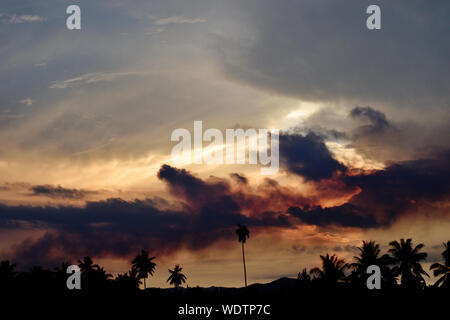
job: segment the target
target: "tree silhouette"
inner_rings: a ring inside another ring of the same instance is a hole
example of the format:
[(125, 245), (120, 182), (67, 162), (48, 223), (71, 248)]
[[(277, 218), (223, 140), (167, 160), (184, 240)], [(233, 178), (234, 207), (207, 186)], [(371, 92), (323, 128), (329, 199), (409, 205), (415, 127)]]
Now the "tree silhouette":
[(169, 269), (170, 276), (169, 277), (167, 280), (170, 284), (176, 286), (174, 287), (178, 287), (181, 285), (186, 282), (186, 277), (182, 272), (181, 274), (182, 269), (179, 265), (175, 265), (175, 266), (174, 270)]
[(15, 264), (11, 264), (10, 261), (6, 260), (0, 262), (0, 279), (9, 279), (13, 278), (16, 274), (16, 273), (14, 270), (16, 266)]
[(423, 288), (425, 285), (425, 281), (423, 275), (429, 276), (423, 269), (419, 261), (425, 260), (427, 256), (427, 253), (419, 251), (424, 247), (424, 244), (419, 244), (413, 248), (412, 239), (400, 239), (400, 242), (396, 241), (393, 241), (388, 244), (393, 247), (387, 251), (391, 253), (396, 265), (392, 271), (395, 276), (401, 276), (401, 284), (403, 287), (416, 288)]
[(303, 283), (304, 282), (306, 283), (311, 281), (311, 278), (306, 268), (305, 267), (302, 271), (297, 274), (297, 280), (298, 280)]
[(242, 251), (243, 261), (244, 273), (245, 287), (247, 287), (247, 282), (246, 267), (245, 260), (244, 245), (246, 241), (246, 239), (250, 237), (248, 228), (244, 225), (238, 224), (237, 227), (238, 227), (235, 232), (238, 236), (238, 243), (239, 241), (242, 245)]
[(450, 241), (447, 241), (447, 243), (444, 243), (445, 250), (441, 253), (444, 258), (444, 264), (439, 263), (435, 263), (431, 265), (430, 269), (435, 271), (433, 271), (434, 276), (442, 276), (435, 282), (434, 286), (450, 289)]
[(16, 264), (11, 264), (9, 260), (5, 260), (0, 262), (0, 293), (9, 293), (9, 291), (13, 289), (16, 278), (17, 273), (15, 271)]
[(98, 270), (95, 271), (95, 273), (100, 281), (104, 282), (108, 282), (113, 277), (112, 274), (106, 272), (106, 271), (103, 267), (99, 267)]
[(367, 272), (367, 268), (371, 265), (376, 265), (380, 267), (382, 280), (385, 284), (391, 285), (395, 283), (395, 279), (389, 266), (395, 263), (394, 259), (387, 254), (381, 255), (381, 251), (378, 244), (373, 241), (363, 241), (362, 247), (358, 247), (359, 255), (354, 257), (355, 262), (348, 265), (353, 269), (351, 277), (352, 279), (356, 278), (359, 284), (364, 284), (368, 276), (366, 272)]
[(99, 265), (93, 263), (92, 259), (88, 256), (86, 256), (82, 260), (78, 260), (78, 266), (80, 267), (81, 273), (82, 278), (85, 284), (81, 287), (86, 290), (86, 291), (92, 289), (96, 289), (97, 283), (97, 278), (98, 278), (95, 273), (100, 269)]
[(117, 275), (117, 277), (113, 280), (116, 285), (120, 290), (124, 290), (137, 289), (141, 283), (141, 281), (138, 275), (138, 273), (134, 268), (126, 273)]
[(311, 277), (306, 268), (305, 267), (302, 271), (297, 274), (297, 283), (302, 287), (309, 287), (312, 282), (312, 281)]
[(93, 263), (92, 259), (88, 256), (87, 256), (82, 259), (84, 260), (78, 260), (78, 266), (80, 267), (82, 276), (83, 275), (86, 276), (94, 271), (99, 269), (99, 265)]
[(149, 257), (149, 253), (145, 250), (141, 250), (141, 254), (136, 256), (132, 261), (133, 267), (131, 268), (137, 272), (138, 279), (143, 279), (144, 281), (144, 290), (146, 290), (146, 279), (148, 275), (152, 276), (157, 265), (153, 262), (151, 261), (155, 259), (154, 255), (153, 257)]
[(345, 279), (345, 270), (348, 266), (343, 259), (338, 258), (336, 255), (329, 256), (327, 253), (326, 256), (320, 256), (322, 263), (322, 269), (316, 268), (311, 269), (310, 273), (317, 277), (325, 283), (330, 284), (334, 284)]

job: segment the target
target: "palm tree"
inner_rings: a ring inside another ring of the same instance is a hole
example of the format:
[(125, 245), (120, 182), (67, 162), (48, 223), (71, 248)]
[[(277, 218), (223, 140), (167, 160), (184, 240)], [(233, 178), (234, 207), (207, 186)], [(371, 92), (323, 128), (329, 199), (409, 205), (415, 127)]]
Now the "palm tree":
[(424, 246), (424, 244), (419, 244), (413, 248), (412, 239), (400, 239), (400, 243), (397, 241), (390, 242), (391, 249), (389, 249), (389, 253), (391, 253), (396, 265), (393, 269), (394, 276), (401, 276), (401, 285), (405, 287), (425, 287), (425, 282), (423, 275), (429, 276), (423, 269), (419, 261), (425, 260), (428, 254), (424, 252), (419, 252)]
[(174, 287), (178, 287), (181, 285), (186, 282), (186, 277), (182, 272), (181, 274), (182, 269), (179, 265), (175, 265), (174, 271), (169, 269), (170, 276), (167, 280), (170, 284), (176, 286)]
[(243, 261), (244, 271), (245, 287), (247, 287), (246, 265), (245, 263), (244, 244), (246, 241), (246, 239), (250, 237), (248, 228), (244, 225), (238, 224), (237, 227), (238, 227), (235, 232), (238, 236), (238, 243), (239, 241), (242, 245), (242, 249)]
[(81, 275), (84, 282), (84, 288), (87, 289), (92, 290), (90, 289), (95, 289), (96, 285), (97, 285), (95, 279), (96, 279), (95, 274), (95, 272), (99, 270), (99, 265), (93, 263), (92, 259), (88, 256), (86, 256), (82, 260), (78, 260), (78, 266), (80, 267), (81, 271)]
[(435, 271), (433, 273), (434, 275), (435, 276), (443, 276), (437, 280), (434, 285), (435, 286), (439, 287), (440, 286), (444, 288), (450, 288), (450, 241), (447, 241), (447, 243), (444, 243), (445, 250), (441, 253), (444, 258), (444, 264), (439, 263), (435, 263), (431, 265), (430, 269)]
[(373, 241), (363, 241), (362, 247), (358, 247), (359, 255), (354, 257), (355, 262), (350, 264), (349, 267), (353, 268), (353, 272), (350, 278), (356, 277), (358, 282), (364, 281), (368, 276), (366, 273), (367, 269), (370, 265), (376, 265), (380, 267), (382, 279), (383, 282), (391, 285), (395, 283), (395, 277), (393, 277), (391, 270), (388, 266), (395, 263), (393, 259), (387, 254), (381, 255), (379, 244)]
[(146, 290), (146, 279), (148, 275), (152, 276), (154, 272), (157, 264), (151, 261), (155, 259), (154, 255), (153, 257), (149, 257), (149, 253), (145, 250), (141, 250), (141, 254), (136, 256), (133, 260), (132, 262), (133, 266), (132, 269), (136, 271), (138, 276), (138, 279), (143, 279), (144, 281), (144, 290)]
[(92, 259), (88, 256), (85, 256), (82, 261), (80, 260), (78, 260), (78, 266), (79, 266), (81, 270), (81, 274), (86, 277), (89, 274), (99, 269), (99, 265), (93, 263)]
[(320, 256), (322, 263), (322, 269), (316, 268), (311, 269), (310, 273), (314, 275), (324, 282), (328, 284), (334, 284), (341, 281), (345, 279), (345, 270), (348, 266), (343, 259), (338, 258), (336, 255), (329, 256), (327, 253), (326, 256)]

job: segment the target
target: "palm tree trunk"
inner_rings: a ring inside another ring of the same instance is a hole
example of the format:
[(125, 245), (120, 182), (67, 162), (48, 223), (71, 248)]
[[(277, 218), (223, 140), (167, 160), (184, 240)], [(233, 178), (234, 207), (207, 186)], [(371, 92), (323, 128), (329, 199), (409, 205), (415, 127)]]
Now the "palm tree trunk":
[(242, 241), (242, 251), (243, 259), (244, 271), (245, 287), (247, 287), (247, 283), (246, 268), (245, 259), (244, 248), (244, 244)]

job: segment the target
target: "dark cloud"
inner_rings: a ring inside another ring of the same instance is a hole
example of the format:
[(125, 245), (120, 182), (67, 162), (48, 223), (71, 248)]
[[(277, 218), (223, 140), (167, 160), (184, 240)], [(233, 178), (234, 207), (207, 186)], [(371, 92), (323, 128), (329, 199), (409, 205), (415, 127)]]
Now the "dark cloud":
[(90, 194), (95, 193), (92, 191), (77, 189), (72, 189), (64, 188), (60, 186), (44, 185), (38, 185), (30, 187), (33, 196), (46, 196), (52, 198), (76, 199), (81, 199)]
[(232, 173), (231, 172), (230, 177), (240, 184), (241, 184), (245, 185), (248, 184), (248, 180), (244, 175), (237, 173)]
[(351, 176), (346, 176), (344, 180), (347, 185), (356, 186), (360, 188), (361, 192), (352, 199), (350, 203), (380, 217), (387, 220), (391, 220), (421, 206), (428, 206), (437, 201), (448, 201), (450, 194), (450, 185), (448, 182), (450, 178), (450, 151), (442, 151), (437, 154), (435, 159), (415, 160), (396, 163), (392, 164), (383, 170), (377, 171), (371, 174), (367, 174)]
[(233, 193), (224, 181), (212, 179), (205, 181), (195, 177), (188, 171), (164, 165), (159, 172), (158, 177), (167, 183), (172, 193), (186, 203), (182, 209), (159, 209), (159, 200), (151, 199), (128, 201), (117, 198), (108, 199), (103, 201), (88, 201), (84, 207), (67, 206), (49, 207), (15, 206), (0, 205), (0, 229), (11, 229), (50, 230), (46, 235), (36, 240), (27, 240), (15, 247), (13, 252), (14, 260), (24, 265), (38, 264), (51, 265), (63, 259), (74, 259), (85, 255), (100, 256), (114, 256), (129, 257), (142, 247), (148, 248), (158, 255), (169, 254), (175, 250), (186, 248), (190, 250), (198, 250), (211, 245), (222, 239), (230, 239), (234, 237), (233, 229), (238, 222), (247, 225), (256, 233), (258, 228), (277, 227), (291, 228), (291, 223), (280, 213), (267, 211), (268, 205), (261, 204), (267, 209), (251, 216), (242, 214), (240, 205), (248, 199), (250, 204), (258, 202), (239, 193)]
[(291, 207), (288, 209), (288, 213), (299, 218), (303, 223), (320, 226), (327, 226), (336, 225), (340, 226), (364, 228), (379, 227), (380, 225), (376, 220), (374, 216), (363, 212), (361, 209), (350, 204), (344, 204), (344, 205), (335, 207), (325, 208), (320, 207), (320, 206), (312, 208), (306, 207), (307, 208)]
[[(384, 0), (372, 1), (353, 0), (342, 2), (327, 0), (285, 1), (274, 4), (272, 0), (235, 2), (236, 16), (243, 17), (242, 22), (251, 35), (245, 34), (251, 41), (232, 36), (221, 38), (222, 61), (228, 74), (236, 79), (275, 91), (299, 97), (308, 100), (335, 100), (350, 99), (362, 102), (373, 101), (392, 103), (420, 109), (431, 106), (445, 108), (449, 102), (450, 81), (447, 75), (450, 68), (450, 45), (448, 41), (448, 15), (450, 3), (444, 0), (432, 2), (424, 0), (409, 1), (407, 7), (402, 3)], [(366, 28), (366, 8), (372, 4), (381, 6), (382, 30), (371, 31)]]
[[(345, 186), (362, 190), (345, 204), (327, 208), (317, 205), (316, 201), (299, 196), (294, 190), (281, 186), (275, 180), (269, 179), (255, 189), (248, 185), (244, 188), (232, 188), (231, 181), (215, 178), (202, 180), (186, 170), (163, 165), (157, 176), (168, 185), (169, 190), (183, 206), (165, 204), (163, 209), (160, 205), (161, 199), (151, 199), (128, 201), (115, 198), (102, 201), (88, 201), (84, 207), (67, 206), (49, 207), (17, 206), (0, 205), (0, 229), (49, 230), (47, 234), (36, 240), (28, 239), (13, 248), (12, 257), (24, 266), (35, 264), (50, 265), (65, 259), (74, 259), (85, 255), (100, 256), (129, 257), (142, 247), (151, 249), (156, 255), (167, 255), (178, 249), (199, 250), (225, 239), (231, 240), (234, 236), (233, 229), (237, 223), (247, 224), (254, 232), (275, 232), (280, 228), (293, 228), (297, 224), (308, 224), (326, 227), (380, 228), (389, 226), (399, 217), (416, 212), (416, 208), (426, 209), (449, 199), (450, 191), (449, 178), (450, 152), (446, 151), (436, 155), (435, 159), (409, 161), (392, 164), (383, 170), (366, 174), (340, 175), (333, 177)], [(449, 214), (444, 210), (443, 215)]]
[(286, 134), (280, 134), (280, 161), (283, 168), (292, 173), (303, 176), (306, 180), (317, 180), (331, 178), (336, 171), (346, 171), (346, 167), (334, 159), (325, 144), (322, 138), (313, 133), (309, 133), (305, 136), (298, 134)]
[(191, 204), (197, 203), (202, 204), (208, 202), (206, 201), (212, 202), (229, 193), (230, 191), (230, 187), (227, 181), (218, 179), (211, 178), (210, 181), (204, 181), (201, 179), (196, 177), (186, 170), (172, 167), (165, 164), (159, 170), (157, 175), (159, 179), (167, 183), (168, 186), (171, 193), (175, 195), (180, 196), (190, 201)]
[(368, 120), (371, 124), (359, 128), (359, 130), (370, 133), (379, 131), (383, 131), (390, 126), (390, 125), (386, 118), (385, 114), (372, 108), (368, 106), (369, 107), (357, 107), (353, 108), (350, 112), (350, 116), (355, 119), (359, 119)]
[[(424, 211), (439, 208), (439, 202), (450, 200), (450, 171), (449, 167), (450, 159), (450, 151), (442, 151), (433, 159), (406, 161), (392, 164), (383, 170), (365, 174), (341, 176), (342, 182), (349, 187), (357, 187), (361, 190), (345, 204), (338, 206), (323, 208), (319, 206), (293, 206), (288, 209), (288, 213), (300, 219), (303, 223), (321, 226), (330, 226), (334, 225), (363, 228), (371, 228), (386, 227), (395, 221), (399, 217)], [(440, 214), (447, 215), (448, 211), (442, 209)]]
[(96, 202), (90, 202), (83, 208), (63, 206), (57, 208), (20, 206), (21, 207), (0, 206), (0, 228), (21, 228), (50, 230), (48, 234), (36, 240), (27, 240), (15, 247), (13, 253), (14, 259), (22, 265), (40, 264), (51, 265), (63, 259), (74, 259), (85, 255), (127, 257), (133, 255), (142, 247), (151, 249), (154, 254), (163, 255), (182, 248), (197, 250), (207, 247), (221, 239), (234, 238), (233, 229), (237, 223), (243, 223), (252, 227), (288, 226), (288, 222), (269, 215), (262, 219), (250, 218), (239, 213), (239, 209), (230, 198), (224, 198), (209, 206), (205, 206), (196, 212), (158, 210), (151, 200), (137, 200), (129, 202), (119, 199), (112, 199)]

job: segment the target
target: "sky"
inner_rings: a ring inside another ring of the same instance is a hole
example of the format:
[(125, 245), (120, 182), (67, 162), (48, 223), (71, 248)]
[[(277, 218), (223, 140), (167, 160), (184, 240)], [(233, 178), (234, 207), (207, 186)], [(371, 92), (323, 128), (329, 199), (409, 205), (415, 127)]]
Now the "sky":
[[(415, 243), (423, 242), (428, 256), (425, 266), (441, 259), (442, 243), (449, 240), (450, 80), (449, 1), (281, 1), (258, 0), (98, 1), (2, 0), (0, 12), (0, 258), (13, 260), (23, 270), (35, 264), (53, 267), (66, 260), (74, 262), (88, 254), (113, 274), (127, 272), (132, 258), (144, 248), (156, 257), (157, 271), (148, 285), (166, 287), (167, 269), (181, 263), (191, 286), (241, 286), (243, 282), (241, 252), (234, 230), (237, 223), (247, 224), (251, 236), (246, 245), (248, 283), (270, 281), (318, 265), (320, 254), (335, 253), (350, 262), (362, 240), (376, 240), (386, 252), (390, 241), (411, 237)], [(175, 164), (171, 156), (171, 132), (180, 127), (193, 132), (195, 120), (201, 120), (205, 129), (250, 128), (279, 129), (280, 169), (275, 175), (261, 176), (260, 165), (216, 164)], [(66, 29), (67, 5), (76, 3), (81, 9), (81, 30)], [(368, 30), (366, 8), (373, 3), (381, 7), (381, 30)]]

